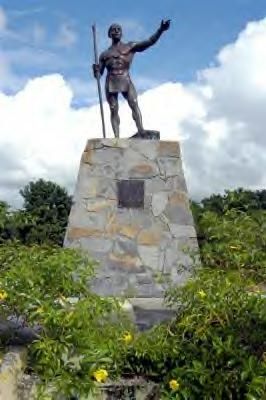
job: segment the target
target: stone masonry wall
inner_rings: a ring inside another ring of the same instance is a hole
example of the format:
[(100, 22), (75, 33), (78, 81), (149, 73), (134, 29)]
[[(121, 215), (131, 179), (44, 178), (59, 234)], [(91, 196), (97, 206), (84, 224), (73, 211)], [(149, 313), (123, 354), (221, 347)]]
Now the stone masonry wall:
[[(187, 276), (187, 273), (178, 271), (178, 264), (190, 265), (191, 258), (183, 251), (185, 247), (193, 250), (197, 249), (196, 234), (190, 209), (180, 153), (180, 148), (177, 142), (131, 139), (95, 139), (89, 140), (82, 155), (74, 199), (65, 240), (65, 246), (84, 249), (90, 253), (91, 257), (99, 261), (94, 287), (95, 291), (101, 295), (126, 295), (130, 297), (161, 297), (168, 279), (173, 283), (182, 283)], [(139, 179), (144, 181), (144, 208), (118, 208), (117, 182), (126, 179)]]

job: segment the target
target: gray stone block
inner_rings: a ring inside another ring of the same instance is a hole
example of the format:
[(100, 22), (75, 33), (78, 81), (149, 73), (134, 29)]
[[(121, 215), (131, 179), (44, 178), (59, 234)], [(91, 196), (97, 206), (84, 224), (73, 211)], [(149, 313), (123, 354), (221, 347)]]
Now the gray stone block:
[(87, 211), (86, 212), (86, 207), (80, 206), (81, 207), (76, 206), (73, 210), (70, 215), (69, 220), (68, 230), (71, 228), (75, 227), (96, 229), (101, 231), (105, 231), (104, 230), (107, 224), (107, 216), (104, 212), (98, 213), (91, 213)]
[(171, 234), (176, 238), (195, 238), (197, 237), (196, 232), (194, 226), (190, 225), (182, 225), (169, 223), (169, 226)]
[(155, 217), (159, 216), (165, 209), (168, 203), (168, 193), (166, 192), (161, 192), (163, 191), (155, 193), (152, 196), (152, 212)]
[(151, 276), (149, 276), (146, 272), (144, 273), (140, 273), (136, 275), (136, 283), (141, 286), (142, 285), (153, 284), (153, 280)]
[(127, 254), (131, 255), (132, 256), (138, 256), (138, 250), (137, 245), (135, 241), (127, 238), (121, 237), (117, 237), (115, 240), (114, 245), (113, 252), (120, 255)]
[(193, 218), (191, 212), (187, 207), (179, 205), (174, 205), (172, 206), (168, 204), (165, 209), (164, 211), (164, 215), (166, 216), (169, 223), (169, 224), (172, 223), (180, 225), (192, 225), (193, 223)]
[(142, 141), (132, 141), (131, 144), (131, 148), (137, 152), (142, 156), (147, 159), (152, 160), (152, 161), (156, 159), (158, 155), (157, 148), (154, 146), (144, 145), (140, 142)]
[(138, 252), (142, 261), (143, 265), (150, 268), (155, 271), (158, 270), (158, 265), (160, 253), (158, 247), (152, 246), (138, 246)]
[(165, 191), (166, 192), (172, 191), (172, 188), (168, 186), (167, 185), (166, 181), (159, 177), (155, 177), (152, 179), (147, 179), (145, 182), (145, 191), (147, 195), (153, 195), (159, 192)]
[(174, 177), (177, 175), (181, 175), (182, 173), (182, 166), (181, 161), (179, 158), (165, 157), (163, 158), (158, 158), (157, 162), (158, 162), (160, 172), (160, 176), (164, 178)]
[(92, 237), (88, 238), (80, 238), (80, 244), (82, 249), (86, 249), (93, 257), (94, 252), (100, 253), (98, 252), (104, 253), (108, 253), (112, 250), (113, 244), (112, 240), (103, 238), (95, 238)]
[(166, 179), (165, 180), (165, 186), (166, 190), (174, 191), (179, 190), (184, 192), (187, 193), (187, 187), (185, 179), (183, 173), (178, 175), (169, 177)]

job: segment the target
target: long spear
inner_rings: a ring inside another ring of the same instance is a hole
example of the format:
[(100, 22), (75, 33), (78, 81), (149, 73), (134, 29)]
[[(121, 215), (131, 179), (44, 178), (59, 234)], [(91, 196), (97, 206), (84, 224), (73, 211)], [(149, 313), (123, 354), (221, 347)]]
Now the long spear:
[[(103, 137), (105, 138), (106, 136), (105, 126), (104, 115), (103, 104), (101, 88), (100, 79), (100, 75), (98, 72), (96, 75), (98, 91), (100, 107), (101, 116), (102, 124)], [(93, 24), (92, 26), (93, 38), (94, 50), (95, 64), (99, 65), (98, 54), (97, 44), (96, 33), (96, 24)]]

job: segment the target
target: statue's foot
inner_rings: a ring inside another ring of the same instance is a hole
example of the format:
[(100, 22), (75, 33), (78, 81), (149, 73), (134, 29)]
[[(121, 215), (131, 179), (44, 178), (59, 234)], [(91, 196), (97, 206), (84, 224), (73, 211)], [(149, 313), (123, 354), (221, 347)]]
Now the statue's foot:
[(143, 129), (139, 130), (138, 130), (137, 134), (139, 137), (144, 138), (147, 131)]
[(149, 130), (141, 130), (143, 131), (138, 131), (134, 136), (133, 134), (132, 138), (145, 139), (156, 140), (160, 140), (160, 133), (159, 131)]

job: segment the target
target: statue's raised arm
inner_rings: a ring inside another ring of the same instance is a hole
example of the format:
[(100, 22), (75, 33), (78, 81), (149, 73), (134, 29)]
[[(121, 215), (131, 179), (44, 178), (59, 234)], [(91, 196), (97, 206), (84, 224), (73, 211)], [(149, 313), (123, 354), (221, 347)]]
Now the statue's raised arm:
[(160, 26), (157, 30), (149, 39), (134, 43), (133, 44), (131, 51), (134, 52), (141, 52), (147, 49), (156, 43), (162, 34), (164, 32), (168, 30), (170, 26), (170, 20), (162, 20)]

